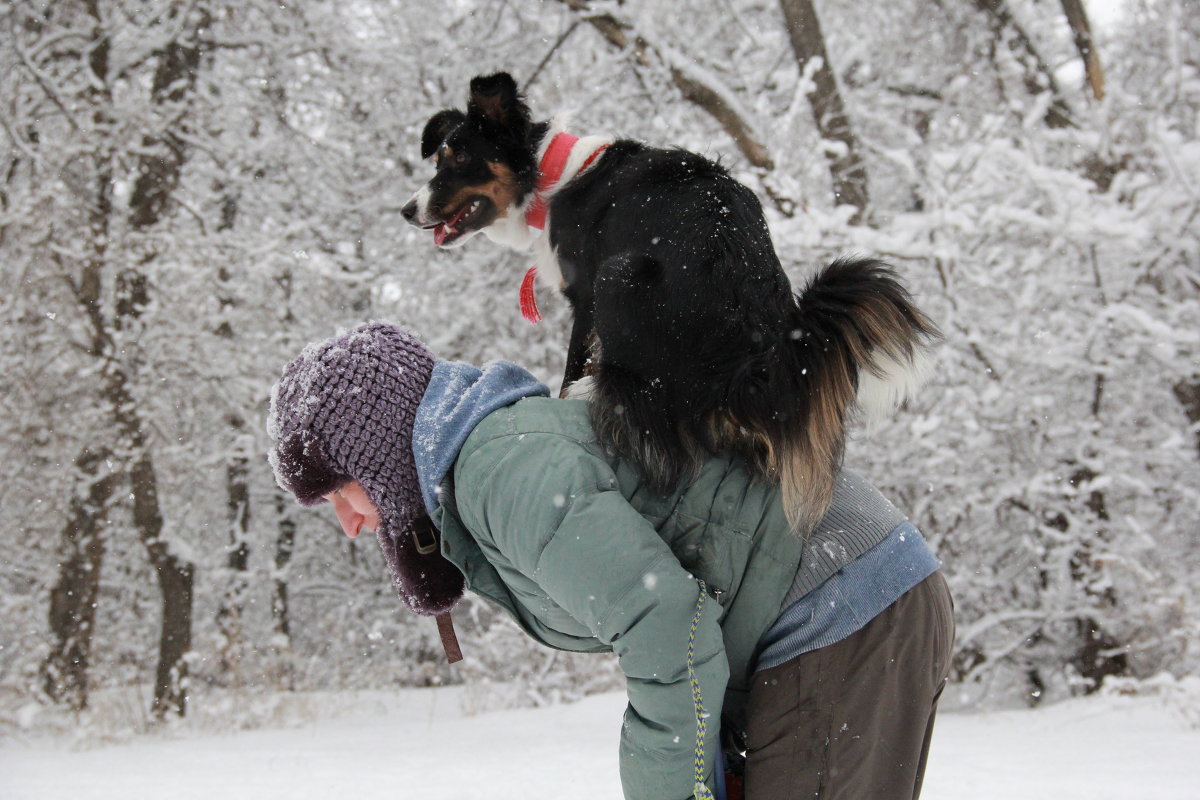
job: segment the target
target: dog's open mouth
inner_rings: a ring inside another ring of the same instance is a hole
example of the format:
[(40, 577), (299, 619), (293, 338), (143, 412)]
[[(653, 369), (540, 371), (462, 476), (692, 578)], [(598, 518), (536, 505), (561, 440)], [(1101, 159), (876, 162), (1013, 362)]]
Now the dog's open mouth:
[(490, 200), (482, 195), (468, 200), (448, 219), (438, 224), (433, 227), (435, 244), (440, 247), (480, 227), (480, 221), (488, 214), (491, 204)]

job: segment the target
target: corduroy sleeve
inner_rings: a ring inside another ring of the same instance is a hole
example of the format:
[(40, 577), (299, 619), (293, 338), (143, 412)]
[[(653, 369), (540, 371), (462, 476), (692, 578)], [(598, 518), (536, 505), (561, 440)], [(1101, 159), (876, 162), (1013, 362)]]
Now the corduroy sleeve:
[[(501, 437), (486, 444), (456, 470), (456, 494), (460, 516), (486, 552), (494, 548), (517, 571), (541, 588), (547, 600), (587, 627), (593, 636), (613, 649), (627, 678), (628, 703), (620, 741), (621, 776), (626, 800), (684, 799), (694, 796), (697, 768), (711, 790), (721, 706), (728, 676), (717, 603), (701, 593), (699, 582), (685, 570), (655, 530), (625, 499), (608, 464), (577, 443), (559, 435), (532, 433)], [(704, 748), (698, 754), (695, 691), (701, 696), (706, 730)], [(689, 644), (695, 684), (689, 677)], [(528, 611), (538, 615), (537, 603)]]

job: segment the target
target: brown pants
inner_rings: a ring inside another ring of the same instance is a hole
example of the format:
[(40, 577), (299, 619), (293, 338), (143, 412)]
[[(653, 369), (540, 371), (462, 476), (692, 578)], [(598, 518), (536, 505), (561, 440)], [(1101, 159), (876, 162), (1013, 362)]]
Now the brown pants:
[(936, 571), (853, 635), (841, 641), (801, 655), (784, 664), (756, 673), (750, 693), (747, 720), (745, 800), (914, 800), (919, 798), (937, 704), (948, 674), (954, 636), (953, 605), (944, 576)]

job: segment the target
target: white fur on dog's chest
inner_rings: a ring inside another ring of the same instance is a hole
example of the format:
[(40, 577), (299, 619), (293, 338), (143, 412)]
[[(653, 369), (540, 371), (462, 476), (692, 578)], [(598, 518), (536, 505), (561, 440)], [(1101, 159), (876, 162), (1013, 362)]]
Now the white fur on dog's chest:
[(535, 243), (534, 252), (538, 269), (538, 277), (543, 283), (560, 291), (565, 290), (565, 282), (561, 266), (555, 250), (550, 244), (549, 232), (545, 230)]
[(538, 268), (538, 279), (546, 285), (560, 291), (564, 288), (562, 271), (555, 250), (550, 244), (549, 227), (549, 219), (545, 230), (538, 230), (525, 224), (525, 208), (519, 212), (499, 220), (481, 231), (492, 241), (512, 248), (516, 250), (532, 252), (535, 264)]
[[(562, 266), (550, 241), (552, 214), (547, 210), (544, 227), (540, 230), (527, 224), (526, 217), (533, 200), (532, 194), (521, 204), (483, 230), (484, 234), (493, 241), (520, 251), (532, 251), (538, 271), (538, 279), (545, 285), (561, 291), (565, 288)], [(587, 166), (591, 166), (604, 156), (596, 154), (613, 141), (613, 137), (601, 136), (582, 137), (574, 144), (559, 180), (547, 191), (541, 194), (542, 201), (548, 204), (559, 189), (568, 184)], [(556, 122), (546, 134), (537, 155), (540, 163), (553, 136), (563, 130), (562, 122)]]

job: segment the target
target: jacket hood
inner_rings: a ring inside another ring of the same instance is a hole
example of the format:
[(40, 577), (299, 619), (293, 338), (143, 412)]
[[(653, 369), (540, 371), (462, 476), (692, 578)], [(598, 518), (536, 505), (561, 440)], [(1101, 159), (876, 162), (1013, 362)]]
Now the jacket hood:
[(413, 448), (422, 495), (427, 510), (432, 518), (437, 519), (434, 513), (441, 504), (439, 497), (443, 480), (453, 466), (463, 445), (476, 426), (493, 411), (512, 404), (525, 397), (549, 397), (549, 390), (524, 368), (506, 361), (491, 361), (480, 367), (465, 363), (438, 360), (434, 366), (430, 381), (417, 411), (414, 425)]

